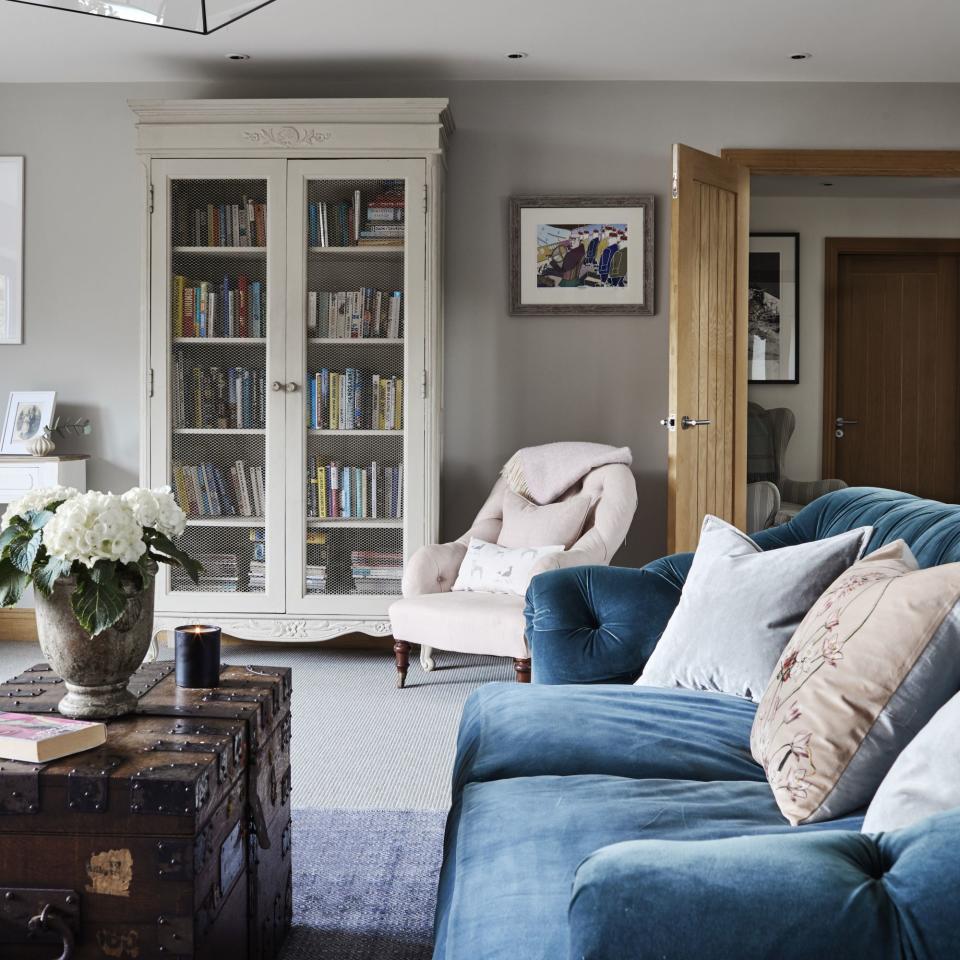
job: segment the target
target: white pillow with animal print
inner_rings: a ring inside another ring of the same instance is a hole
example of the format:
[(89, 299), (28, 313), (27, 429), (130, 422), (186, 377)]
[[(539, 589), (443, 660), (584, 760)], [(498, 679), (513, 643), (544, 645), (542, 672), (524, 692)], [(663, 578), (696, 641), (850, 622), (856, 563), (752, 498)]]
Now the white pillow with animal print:
[(531, 571), (540, 558), (565, 551), (564, 546), (557, 545), (523, 548), (509, 548), (475, 538), (471, 538), (452, 591), (463, 591), (505, 593), (524, 596), (531, 579)]

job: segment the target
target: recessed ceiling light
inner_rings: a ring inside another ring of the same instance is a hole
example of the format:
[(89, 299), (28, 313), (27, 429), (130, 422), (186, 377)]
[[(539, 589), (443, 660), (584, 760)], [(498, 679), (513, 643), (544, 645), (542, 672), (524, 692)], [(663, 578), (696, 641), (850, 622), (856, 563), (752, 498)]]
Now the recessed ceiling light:
[(790, 56), (790, 60), (798, 61), (807, 60), (812, 58), (812, 53), (806, 52), (802, 53), (796, 53)]
[(233, 61), (246, 61), (251, 59), (251, 56), (248, 54), (231, 54), (226, 56), (226, 59)]
[(513, 60), (524, 59), (528, 58), (529, 54), (526, 52), (513, 52), (507, 54), (506, 57)]

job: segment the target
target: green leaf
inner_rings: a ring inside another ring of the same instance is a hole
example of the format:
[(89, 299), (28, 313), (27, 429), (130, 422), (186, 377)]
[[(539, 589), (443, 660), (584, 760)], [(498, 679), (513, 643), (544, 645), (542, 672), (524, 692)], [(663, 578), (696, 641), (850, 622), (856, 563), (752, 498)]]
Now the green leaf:
[(9, 559), (15, 568), (25, 574), (30, 573), (42, 543), (42, 531), (38, 529), (32, 536), (19, 538), (11, 543), (9, 551)]
[(181, 566), (194, 583), (198, 583), (200, 573), (203, 569), (202, 565), (176, 546), (168, 537), (149, 527), (148, 544), (153, 550), (152, 558), (160, 562)]
[(18, 602), (29, 582), (29, 576), (16, 568), (8, 558), (0, 560), (0, 606), (5, 607), (11, 606)]
[(42, 509), (29, 512), (23, 518), (30, 530), (35, 531), (41, 530), (54, 515), (52, 511), (48, 509)]
[(97, 580), (84, 571), (78, 575), (78, 584), (71, 597), (72, 608), (79, 622), (92, 636), (96, 636), (116, 623), (124, 613), (127, 599), (117, 583), (115, 575), (112, 577), (101, 574)]
[(43, 596), (51, 596), (55, 582), (61, 577), (69, 575), (72, 563), (61, 557), (49, 556), (34, 570), (32, 579), (35, 587)]
[(0, 552), (8, 546), (12, 541), (23, 533), (22, 528), (12, 523), (0, 533)]

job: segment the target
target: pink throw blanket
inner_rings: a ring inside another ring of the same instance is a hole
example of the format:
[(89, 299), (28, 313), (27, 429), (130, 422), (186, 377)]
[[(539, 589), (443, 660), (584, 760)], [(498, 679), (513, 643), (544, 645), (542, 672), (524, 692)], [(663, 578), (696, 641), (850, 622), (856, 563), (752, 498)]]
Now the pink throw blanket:
[(621, 463), (629, 466), (632, 462), (632, 454), (628, 447), (617, 448), (609, 445), (589, 442), (558, 442), (531, 447), (523, 448), (516, 452), (504, 466), (502, 473), (508, 484), (515, 492), (541, 505), (555, 502), (562, 494), (594, 469), (609, 464)]

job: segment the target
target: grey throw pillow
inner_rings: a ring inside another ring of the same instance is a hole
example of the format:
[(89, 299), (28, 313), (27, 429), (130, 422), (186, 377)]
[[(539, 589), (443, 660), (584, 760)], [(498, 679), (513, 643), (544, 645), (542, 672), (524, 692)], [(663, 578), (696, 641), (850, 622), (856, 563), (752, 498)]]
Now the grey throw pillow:
[(699, 543), (677, 607), (636, 684), (715, 691), (760, 701), (783, 650), (804, 616), (830, 584), (860, 557), (872, 533), (872, 527), (863, 527), (829, 538), (763, 552), (748, 536), (717, 517), (708, 515), (703, 522)]
[(960, 806), (960, 697), (958, 693), (938, 711), (903, 750), (881, 783), (868, 808), (861, 830), (866, 833), (884, 832), (906, 827), (928, 816)]

